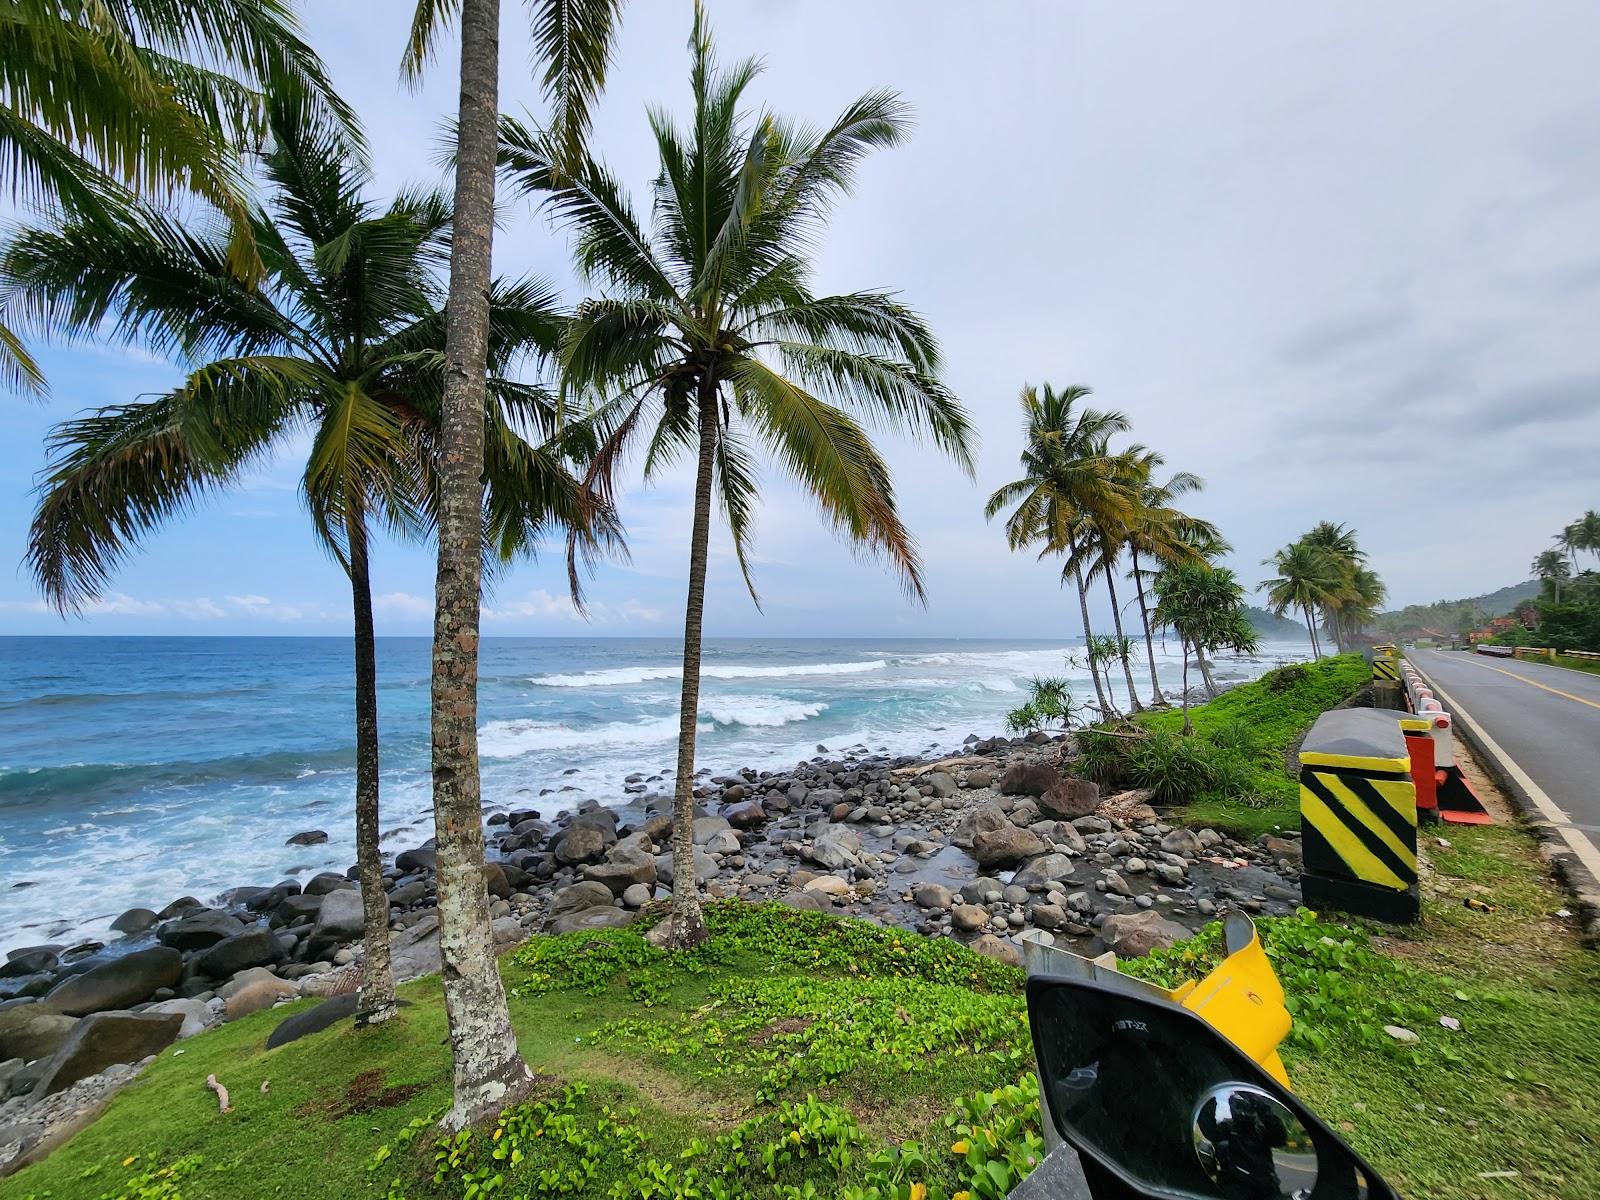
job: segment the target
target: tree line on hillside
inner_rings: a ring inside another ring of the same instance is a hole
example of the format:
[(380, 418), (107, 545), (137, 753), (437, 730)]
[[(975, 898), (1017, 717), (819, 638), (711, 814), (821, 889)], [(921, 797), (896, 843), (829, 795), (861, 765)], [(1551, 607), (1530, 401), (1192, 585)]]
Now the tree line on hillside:
[(1541, 591), (1528, 608), (1518, 608), (1513, 626), (1497, 634), (1491, 639), (1502, 644), (1546, 646), (1560, 651), (1577, 650), (1600, 653), (1600, 571), (1583, 565), (1579, 555), (1591, 556), (1600, 567), (1600, 512), (1591, 509), (1564, 527), (1553, 539), (1553, 547), (1539, 552), (1530, 564)]
[[(144, 536), (222, 490), (295, 434), (310, 433), (301, 489), (316, 539), (349, 578), (355, 639), (356, 834), (366, 916), (361, 1023), (395, 1018), (378, 842), (379, 756), (370, 563), (375, 532), (437, 541), (432, 726), (438, 904), (456, 1100), (444, 1124), (457, 1128), (489, 1118), (535, 1083), (519, 1054), (491, 946), (477, 752), (477, 647), (483, 577), (562, 534), (575, 602), (588, 562), (627, 551), (617, 494), (630, 451), (640, 450), (646, 480), (681, 461), (695, 472), (673, 833), (672, 946), (688, 947), (706, 938), (691, 853), (702, 618), (713, 507), (731, 531), (744, 585), (756, 595), (749, 555), (763, 461), (797, 480), (843, 536), (890, 563), (913, 598), (923, 596), (921, 565), (869, 426), (923, 437), (970, 475), (974, 437), (965, 410), (942, 381), (939, 345), (920, 315), (884, 290), (818, 294), (812, 280), (817, 241), (865, 156), (905, 138), (910, 112), (894, 92), (870, 91), (818, 129), (755, 107), (746, 95), (759, 63), (718, 64), (704, 13), (696, 6), (689, 39), (690, 119), (650, 113), (658, 160), (651, 221), (639, 219), (621, 183), (587, 147), (589, 116), (611, 66), (621, 0), (531, 0), (530, 29), (548, 109), (541, 127), (498, 113), (498, 6), (490, 0), (419, 0), (401, 70), (413, 79), (429, 68), (447, 23), (461, 32), (452, 189), (408, 188), (387, 202), (374, 198), (363, 133), (281, 0), (124, 0), (83, 21), (68, 7), (24, 0), (1, 33), (0, 73), (8, 92), (0, 179), (35, 218), (0, 249), (0, 368), (12, 386), (44, 395), (48, 385), (27, 336), (143, 346), (184, 365), (185, 379), (166, 395), (136, 398), (64, 421), (53, 433), (27, 553), (34, 578), (63, 613), (96, 599)], [(540, 279), (496, 277), (490, 266), (498, 182), (563, 225), (593, 296), (571, 304)]]
[[(436, 543), (431, 732), (442, 974), (455, 1078), (447, 1128), (482, 1122), (535, 1085), (519, 1053), (491, 944), (477, 743), (478, 644), (483, 579), (559, 537), (575, 602), (589, 564), (627, 551), (619, 491), (633, 453), (646, 480), (679, 463), (693, 469), (679, 738), (673, 802), (671, 947), (705, 939), (691, 850), (702, 622), (713, 514), (727, 523), (745, 586), (756, 595), (750, 555), (762, 464), (795, 478), (841, 535), (889, 564), (913, 598), (923, 596), (922, 567), (870, 427), (921, 437), (970, 475), (975, 437), (965, 410), (943, 381), (938, 341), (919, 315), (886, 290), (817, 294), (816, 245), (864, 158), (905, 138), (910, 113), (894, 92), (870, 91), (818, 129), (756, 107), (747, 97), (758, 63), (719, 64), (699, 5), (689, 34), (689, 119), (650, 111), (657, 161), (648, 220), (589, 144), (590, 115), (611, 71), (621, 0), (528, 0), (527, 19), (546, 110), (542, 126), (499, 113), (499, 7), (495, 0), (418, 0), (400, 68), (411, 80), (432, 69), (447, 25), (460, 32), (450, 188), (415, 186), (380, 200), (360, 124), (301, 35), (288, 0), (127, 0), (88, 7), (19, 0), (0, 27), (0, 180), (30, 217), (0, 248), (0, 372), (14, 388), (45, 395), (48, 385), (29, 338), (141, 346), (182, 365), (184, 378), (165, 395), (134, 397), (67, 419), (53, 431), (28, 544), (28, 564), (42, 591), (65, 613), (100, 597), (125, 559), (156, 529), (233, 485), (268, 454), (306, 442), (301, 489), (315, 539), (349, 580), (354, 644), (355, 830), (365, 912), (362, 1024), (396, 1020), (378, 838), (381, 776), (370, 563), (378, 534)], [(1208, 655), (1255, 645), (1240, 581), (1217, 561), (1230, 550), (1215, 528), (1176, 507), (1200, 482), (1143, 446), (1110, 447), (1127, 418), (1083, 407), (1087, 389), (1026, 389), (1023, 476), (990, 497), (989, 515), (1011, 506), (1007, 539), (1051, 557), (1076, 590), (1103, 713), (1112, 713), (1113, 671), (1140, 707), (1118, 578), (1125, 562), (1150, 674), (1150, 702), (1164, 704), (1152, 638), (1170, 628), (1199, 672), (1210, 686)], [(1377, 587), (1347, 530), (1322, 525), (1273, 561), (1270, 607), (1298, 612), (1344, 647), (1367, 617)], [(494, 273), (492, 246), (500, 185), (562, 226), (592, 295), (572, 302), (542, 280)], [(1087, 589), (1103, 585), (1112, 601), (1113, 633), (1090, 629)]]
[[(1207, 656), (1220, 652), (1254, 652), (1260, 640), (1244, 601), (1246, 589), (1219, 560), (1233, 550), (1212, 523), (1180, 510), (1175, 501), (1202, 488), (1201, 478), (1183, 470), (1162, 480), (1165, 456), (1139, 443), (1114, 448), (1113, 439), (1131, 428), (1125, 413), (1086, 406), (1091, 390), (1081, 384), (1060, 388), (1026, 385), (1018, 396), (1024, 422), (1021, 476), (992, 493), (984, 511), (990, 520), (1009, 508), (1003, 531), (1012, 550), (1034, 549), (1041, 560), (1059, 561), (1062, 584), (1074, 587), (1084, 632), (1087, 664), (1101, 720), (1119, 719), (1111, 676), (1120, 668), (1131, 712), (1145, 708), (1133, 671), (1134, 644), (1125, 631), (1116, 580), (1125, 560), (1149, 671), (1151, 705), (1166, 706), (1154, 658), (1154, 635), (1171, 629), (1181, 642), (1183, 727), (1188, 731), (1189, 666), (1196, 663), (1209, 695), (1217, 694)], [(1301, 611), (1315, 657), (1321, 658), (1319, 624), (1343, 652), (1371, 622), (1384, 596), (1383, 584), (1367, 564), (1353, 530), (1324, 521), (1267, 561), (1278, 575), (1261, 583), (1272, 615)], [(1028, 702), (1013, 714), (1013, 723), (1023, 727), (1039, 719), (1071, 720), (1070, 693), (1061, 679), (1036, 680)], [(1094, 632), (1087, 594), (1097, 580), (1105, 584), (1114, 633)]]

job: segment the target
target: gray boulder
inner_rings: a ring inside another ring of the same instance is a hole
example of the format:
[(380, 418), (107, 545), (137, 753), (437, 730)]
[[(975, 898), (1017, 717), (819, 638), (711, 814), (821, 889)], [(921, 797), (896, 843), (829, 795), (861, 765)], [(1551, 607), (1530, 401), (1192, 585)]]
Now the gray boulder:
[(949, 888), (934, 882), (923, 882), (913, 886), (912, 893), (914, 902), (923, 909), (942, 910), (950, 907), (955, 896)]
[(600, 906), (612, 907), (615, 894), (605, 882), (586, 880), (561, 889), (553, 895), (546, 914), (553, 918), (566, 914)]
[(765, 808), (761, 802), (756, 800), (750, 800), (734, 804), (724, 810), (724, 816), (733, 827), (739, 829), (751, 829), (764, 823), (768, 818)]
[(275, 934), (267, 928), (258, 927), (225, 939), (202, 953), (197, 960), (198, 969), (212, 979), (227, 979), (242, 971), (255, 967), (262, 967), (279, 960), (282, 955)]
[(334, 947), (361, 939), (364, 929), (364, 916), (362, 894), (358, 889), (330, 893), (324, 897), (307, 944), (308, 960), (319, 958)]
[(0, 1059), (19, 1058), (28, 1061), (44, 1058), (55, 1051), (64, 1041), (78, 1022), (78, 1018), (41, 1008), (37, 1003), (20, 1005), (0, 1011)]
[(1074, 866), (1073, 860), (1064, 854), (1050, 853), (1031, 860), (1016, 872), (1012, 880), (1014, 886), (1036, 891), (1043, 890), (1052, 881), (1070, 879)]
[(187, 914), (161, 928), (157, 937), (163, 946), (185, 952), (203, 950), (242, 931), (245, 926), (230, 914), (214, 909), (200, 909)]
[(137, 1062), (166, 1048), (178, 1037), (185, 1018), (177, 1013), (100, 1012), (84, 1018), (76, 1024), (66, 1039), (51, 1056), (32, 1093), (35, 1098), (46, 1097), (62, 1090), (79, 1080), (98, 1073), (115, 1064)]
[(612, 907), (593, 907), (559, 917), (550, 925), (549, 932), (555, 934), (625, 927), (635, 920), (637, 913), (622, 908)]
[(1194, 858), (1204, 854), (1204, 847), (1195, 832), (1187, 828), (1180, 827), (1173, 829), (1162, 837), (1160, 845), (1163, 851), (1189, 858)]
[(55, 951), (40, 947), (26, 949), (12, 956), (0, 969), (0, 979), (21, 978), (40, 973), (55, 970), (59, 964), (59, 958)]
[(290, 836), (286, 841), (286, 845), (295, 846), (307, 846), (328, 843), (329, 835), (323, 830), (310, 830), (296, 833)]
[(655, 884), (657, 877), (657, 870), (653, 855), (639, 864), (606, 862), (586, 866), (583, 870), (584, 880), (605, 885), (612, 894), (620, 896), (631, 886)]
[(859, 835), (853, 829), (829, 826), (816, 836), (811, 846), (803, 851), (803, 858), (834, 871), (858, 865), (861, 846)]
[(1041, 811), (1053, 816), (1069, 820), (1093, 814), (1100, 807), (1101, 800), (1098, 786), (1091, 781), (1072, 776), (1060, 777), (1049, 789), (1039, 795), (1038, 801)]
[[(715, 878), (720, 871), (720, 867), (716, 860), (702, 848), (696, 846), (693, 851), (694, 871), (698, 883), (706, 883)], [(655, 861), (659, 880), (670, 885), (674, 876), (673, 857), (669, 852), (656, 856)]]
[(304, 894), (310, 896), (326, 895), (336, 891), (350, 890), (355, 887), (355, 883), (340, 874), (332, 872), (322, 872), (313, 877), (304, 887)]
[(1055, 768), (1039, 762), (1013, 762), (1001, 775), (998, 786), (1001, 793), (1011, 795), (1041, 796), (1059, 781), (1061, 776)]
[(175, 987), (183, 977), (183, 957), (176, 949), (158, 946), (107, 961), (81, 974), (68, 977), (39, 1002), (40, 1007), (71, 1016), (79, 1016), (110, 1009), (126, 1008), (147, 1000), (159, 989)]
[(931, 789), (931, 795), (940, 799), (948, 799), (954, 797), (958, 790), (955, 779), (948, 773), (944, 771), (930, 772), (925, 781)]
[(693, 822), (693, 842), (697, 845), (705, 845), (717, 835), (730, 829), (730, 823), (726, 818), (718, 816), (696, 817)]
[(978, 834), (1003, 829), (1011, 824), (1009, 817), (999, 805), (991, 802), (979, 806), (970, 811), (958, 825), (951, 838), (951, 843), (964, 849), (971, 849)]
[(132, 908), (122, 913), (112, 922), (111, 927), (113, 931), (125, 934), (134, 934), (143, 932), (158, 923), (159, 919), (155, 912), (146, 908)]
[(1006, 867), (1043, 854), (1048, 848), (1040, 837), (1029, 830), (1008, 824), (1003, 828), (977, 834), (973, 841), (972, 854), (982, 868)]
[(320, 895), (297, 894), (288, 896), (281, 901), (274, 910), (274, 920), (281, 925), (289, 925), (304, 918), (315, 918), (320, 911), (325, 897)]
[(142, 1011), (159, 1015), (179, 1014), (183, 1019), (176, 1036), (180, 1041), (204, 1031), (213, 1021), (211, 1009), (205, 1002), (191, 998), (176, 998), (154, 1004)]
[(1137, 913), (1112, 915), (1106, 918), (1099, 931), (1106, 948), (1121, 957), (1140, 957), (1156, 949), (1164, 949), (1191, 936), (1187, 929), (1152, 910), (1146, 910)]
[(423, 871), (434, 872), (437, 867), (437, 852), (429, 847), (417, 847), (400, 852), (395, 858), (395, 867), (402, 872)]
[(607, 842), (601, 830), (585, 826), (568, 829), (560, 838), (555, 849), (555, 858), (564, 863), (575, 864), (592, 862), (600, 859), (605, 853)]
[(956, 929), (972, 932), (987, 927), (990, 915), (987, 909), (973, 904), (961, 904), (952, 909), (952, 922)]

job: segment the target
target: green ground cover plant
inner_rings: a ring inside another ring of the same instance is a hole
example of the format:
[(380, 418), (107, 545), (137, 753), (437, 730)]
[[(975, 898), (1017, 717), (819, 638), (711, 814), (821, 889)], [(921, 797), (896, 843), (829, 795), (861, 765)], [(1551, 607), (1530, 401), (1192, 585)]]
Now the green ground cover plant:
[(1370, 670), (1361, 655), (1349, 654), (1279, 667), (1258, 679), (1232, 688), (1207, 704), (1191, 709), (1192, 735), (1182, 736), (1182, 714), (1174, 711), (1147, 712), (1134, 717), (1130, 731), (1147, 736), (1129, 737), (1129, 726), (1103, 734), (1087, 728), (1076, 735), (1080, 752), (1072, 769), (1108, 787), (1150, 788), (1159, 804), (1176, 807), (1185, 824), (1222, 828), (1247, 837), (1299, 825), (1295, 748), (1319, 714), (1350, 699), (1370, 680)]
[[(263, 1043), (283, 1012), (258, 1013), (168, 1050), (98, 1120), (42, 1164), (0, 1185), (6, 1200), (218, 1200), (241, 1197), (473, 1200), (496, 1197), (836, 1197), (875, 1200), (999, 1200), (1043, 1152), (1019, 972), (949, 942), (828, 915), (725, 901), (707, 906), (714, 939), (688, 956), (658, 951), (634, 928), (535, 939), (502, 960), (519, 1039), (551, 1083), (492, 1127), (441, 1139), (433, 1123), (449, 1103), (449, 1064), (438, 980), (407, 984), (402, 1018), (372, 1029), (337, 1028), (268, 1052)], [(1422, 923), (1401, 931), (1310, 913), (1260, 922), (1263, 940), (1285, 987), (1296, 1025), (1282, 1051), (1295, 1088), (1406, 1196), (1461, 1200), (1600, 1196), (1600, 969), (1561, 912), (1566, 901), (1518, 828), (1444, 829), (1448, 846), (1429, 836)], [(1126, 967), (1167, 984), (1205, 972), (1221, 950), (1214, 926), (1188, 942)], [(234, 1111), (224, 1116), (202, 1081), (214, 1072), (232, 1091)], [(1417, 1039), (1397, 1040), (1384, 1027), (1409, 1029)]]

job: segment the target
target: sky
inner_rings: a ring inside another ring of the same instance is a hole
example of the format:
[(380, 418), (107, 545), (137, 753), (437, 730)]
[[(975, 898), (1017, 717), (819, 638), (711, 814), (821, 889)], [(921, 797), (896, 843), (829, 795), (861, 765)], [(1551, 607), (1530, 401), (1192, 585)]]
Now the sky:
[[(762, 56), (757, 103), (819, 125), (868, 89), (897, 88), (917, 114), (912, 138), (867, 160), (854, 194), (839, 205), (816, 259), (819, 289), (891, 288), (927, 317), (945, 349), (946, 377), (981, 434), (975, 480), (927, 447), (885, 437), (902, 514), (921, 545), (929, 602), (913, 605), (883, 565), (856, 556), (773, 466), (764, 469), (755, 556), (762, 611), (745, 594), (724, 536), (714, 539), (706, 622), (708, 636), (1073, 636), (1080, 624), (1057, 567), (1009, 551), (982, 502), (1016, 474), (1023, 384), (1091, 385), (1095, 403), (1127, 413), (1136, 439), (1207, 482), (1187, 507), (1221, 525), (1246, 582), (1267, 577), (1260, 561), (1321, 519), (1353, 525), (1396, 605), (1483, 593), (1519, 580), (1559, 527), (1600, 501), (1600, 73), (1592, 69), (1600, 9), (1589, 3), (1112, 4), (973, 5), (952, 0), (710, 0), (720, 57)], [(292, 443), (233, 489), (149, 536), (97, 606), (66, 621), (43, 606), (21, 560), (48, 428), (74, 413), (172, 387), (183, 370), (135, 348), (88, 345), (44, 350), (54, 394), (44, 404), (0, 397), (0, 565), (0, 634), (344, 634), (350, 629), (348, 590), (336, 565), (315, 547), (296, 488), (305, 442)], [(670, 636), (682, 627), (691, 480), (679, 474), (621, 494), (633, 557), (599, 570), (586, 620), (569, 605), (559, 547), (506, 573), (485, 600), (485, 634)], [(368, 128), (379, 192), (437, 179), (438, 124), (456, 103), (451, 44), (415, 92), (397, 79), (409, 7), (398, 0), (345, 0), (308, 6), (307, 33)], [(644, 209), (654, 168), (646, 106), (686, 107), (688, 0), (632, 0), (591, 142)], [(432, 547), (384, 543), (373, 561), (379, 633), (425, 634), (431, 623)], [(508, 204), (496, 244), (495, 271), (552, 278), (573, 301), (585, 294), (561, 232), (525, 204)], [(516, 4), (505, 5), (501, 107), (540, 113)]]

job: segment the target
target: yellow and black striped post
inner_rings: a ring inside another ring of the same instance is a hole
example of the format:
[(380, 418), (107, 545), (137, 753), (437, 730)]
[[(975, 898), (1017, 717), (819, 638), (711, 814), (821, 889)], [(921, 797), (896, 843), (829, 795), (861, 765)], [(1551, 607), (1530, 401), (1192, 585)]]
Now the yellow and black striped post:
[(1418, 919), (1420, 908), (1417, 880), (1417, 802), (1404, 735), (1392, 712), (1371, 708), (1347, 708), (1323, 713), (1306, 737), (1300, 752), (1300, 797), (1303, 856), (1302, 892), (1307, 906), (1327, 906), (1389, 922), (1404, 923)]
[(1395, 644), (1385, 644), (1373, 647), (1371, 664), (1373, 681), (1377, 681), (1398, 683), (1400, 678), (1399, 665), (1399, 650)]

